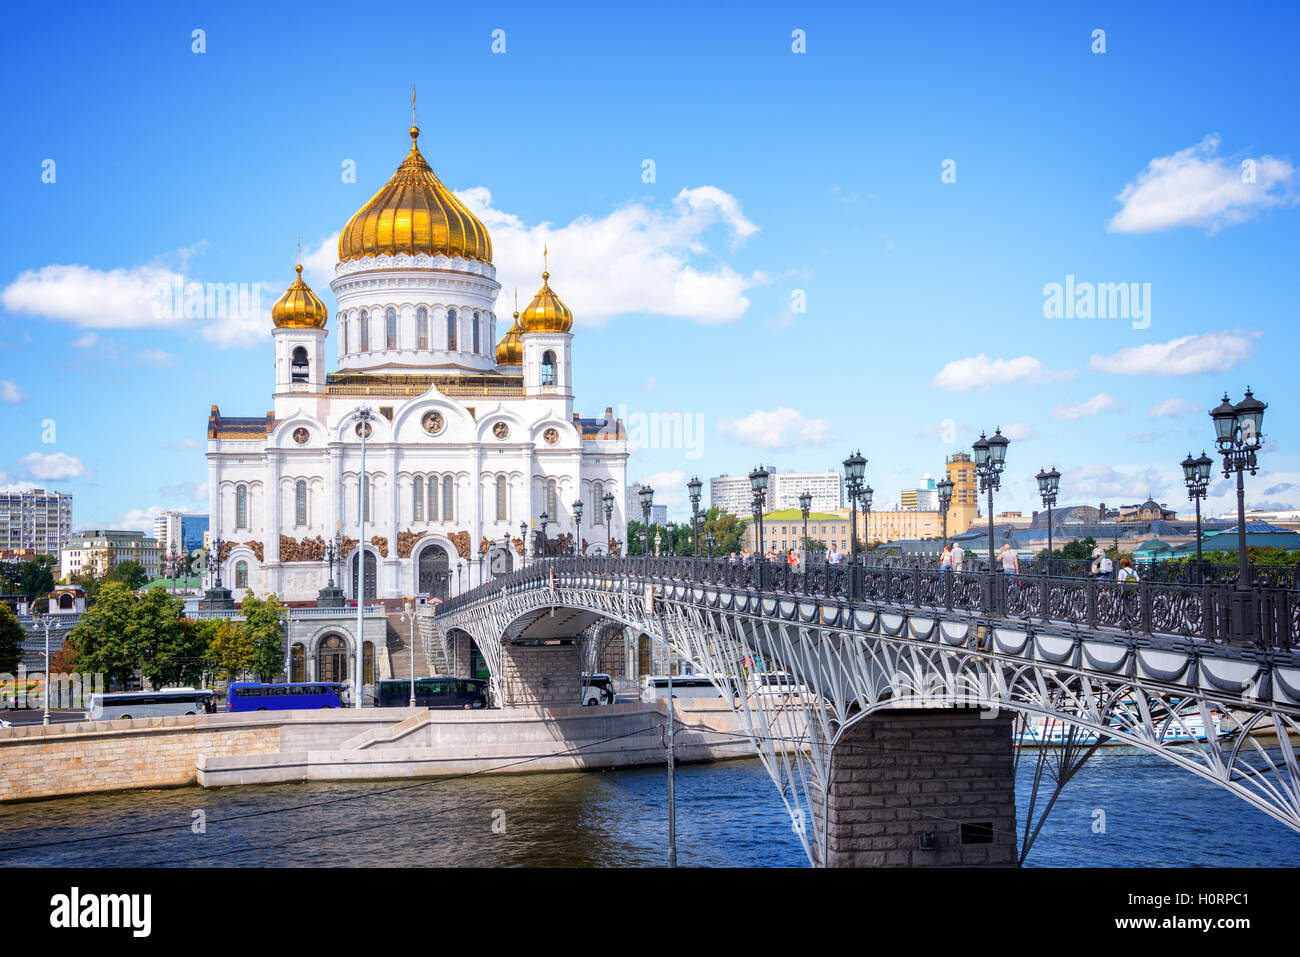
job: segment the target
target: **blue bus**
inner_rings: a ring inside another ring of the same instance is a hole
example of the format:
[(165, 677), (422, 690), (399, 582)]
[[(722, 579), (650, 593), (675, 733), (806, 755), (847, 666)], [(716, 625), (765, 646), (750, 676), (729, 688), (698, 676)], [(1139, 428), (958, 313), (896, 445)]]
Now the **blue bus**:
[(330, 682), (312, 682), (277, 684), (263, 684), (247, 682), (237, 682), (229, 685), (227, 711), (232, 713), (236, 712), (338, 708), (343, 706), (342, 696), (347, 684)]

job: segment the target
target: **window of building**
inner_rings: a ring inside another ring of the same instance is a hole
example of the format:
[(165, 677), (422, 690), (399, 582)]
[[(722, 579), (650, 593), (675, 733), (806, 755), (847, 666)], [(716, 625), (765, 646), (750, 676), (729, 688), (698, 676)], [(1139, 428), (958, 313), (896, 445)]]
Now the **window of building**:
[(455, 309), (448, 311), (447, 318), (447, 347), (448, 351), (456, 351), (457, 347), (456, 327), (457, 317)]
[(496, 480), (496, 521), (508, 521), (507, 510), (507, 481), (505, 475), (499, 475)]
[(247, 487), (243, 485), (239, 485), (236, 489), (235, 494), (236, 529), (248, 529), (248, 492)]
[(556, 483), (554, 479), (547, 479), (545, 487), (545, 503), (546, 511), (551, 522), (554, 523), (558, 521), (557, 500), (557, 494)]
[(556, 371), (556, 362), (554, 353), (548, 350), (544, 354), (542, 360), (542, 385), (555, 385), (557, 380)]
[(307, 483), (301, 479), (295, 486), (295, 526), (305, 526), (307, 523)]
[(438, 520), (438, 477), (430, 475), (427, 479), (428, 520), (432, 522)]
[(480, 346), (480, 319), (479, 314), (475, 313), (473, 317), (472, 342), (473, 352), (478, 355), (481, 351)]
[(397, 329), (397, 314), (395, 308), (389, 307), (386, 312), (386, 349), (393, 350), (397, 348), (397, 342), (398, 338)]
[(442, 491), (443, 499), (442, 506), (443, 521), (454, 521), (453, 506), (453, 479), (451, 475), (445, 475), (442, 480)]
[(420, 350), (426, 350), (428, 347), (428, 325), (427, 308), (421, 307), (417, 310), (416, 325), (416, 335), (417, 339), (416, 348)]
[(418, 476), (414, 478), (412, 487), (413, 493), (413, 520), (417, 522), (423, 521), (424, 509), (424, 483), (422, 477)]
[(592, 492), (593, 506), (591, 510), (594, 525), (604, 525), (604, 519), (603, 485), (599, 482), (592, 483)]
[(361, 503), (366, 522), (371, 521), (371, 500), (373, 492), (373, 478), (366, 476), (361, 483)]
[(359, 322), (360, 326), (359, 335), (359, 348), (361, 352), (368, 352), (370, 348), (369, 343), (369, 319), (367, 310), (362, 309), (359, 315)]
[(235, 564), (235, 588), (248, 588), (248, 567), (247, 562), (241, 560)]

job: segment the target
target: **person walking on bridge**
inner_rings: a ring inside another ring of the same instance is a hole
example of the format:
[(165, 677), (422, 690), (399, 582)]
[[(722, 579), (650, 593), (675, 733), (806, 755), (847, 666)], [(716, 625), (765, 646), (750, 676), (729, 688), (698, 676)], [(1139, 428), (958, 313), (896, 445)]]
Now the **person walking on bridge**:
[(832, 543), (826, 557), (827, 564), (834, 565), (839, 565), (842, 557), (836, 546)]
[(951, 548), (945, 544), (940, 561), (941, 583), (951, 574), (953, 566), (953, 556)]
[(959, 573), (962, 571), (964, 558), (964, 551), (959, 543), (953, 542), (951, 547), (952, 563), (952, 569), (954, 573)]
[(1003, 543), (998, 556), (1002, 571), (1006, 574), (1019, 574), (1019, 569), (1018, 556), (1008, 543)]

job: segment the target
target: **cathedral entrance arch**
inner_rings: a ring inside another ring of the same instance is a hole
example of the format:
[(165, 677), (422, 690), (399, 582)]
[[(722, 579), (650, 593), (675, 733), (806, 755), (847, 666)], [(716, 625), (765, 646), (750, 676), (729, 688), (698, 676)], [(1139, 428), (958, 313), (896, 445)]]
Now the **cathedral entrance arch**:
[(417, 562), (417, 578), (419, 595), (444, 599), (449, 598), (449, 556), (445, 549), (434, 542), (420, 552)]
[[(365, 580), (364, 599), (373, 599), (377, 597), (377, 560), (374, 552), (367, 549), (365, 553)], [(358, 593), (357, 584), (359, 580), (358, 567), (360, 552), (354, 555), (351, 563), (352, 585), (352, 592), (354, 599)]]
[(329, 635), (320, 642), (317, 653), (317, 680), (327, 682), (346, 682), (348, 678), (350, 655), (348, 645), (344, 639), (337, 635)]

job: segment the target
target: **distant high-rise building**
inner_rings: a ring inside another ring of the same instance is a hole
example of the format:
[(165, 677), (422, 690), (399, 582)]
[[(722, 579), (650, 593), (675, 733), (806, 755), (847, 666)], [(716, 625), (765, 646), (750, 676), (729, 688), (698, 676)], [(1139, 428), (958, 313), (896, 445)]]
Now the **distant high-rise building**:
[[(640, 501), (640, 492), (645, 486), (640, 483), (633, 483), (625, 489), (625, 513), (629, 520), (640, 522), (643, 520), (644, 514)], [(651, 505), (650, 523), (660, 525), (667, 524), (667, 505)]]
[(978, 501), (978, 486), (973, 459), (969, 453), (955, 453), (947, 458), (946, 465), (947, 479), (953, 483), (952, 499), (948, 511), (947, 529), (950, 536), (968, 530), (979, 514)]
[(136, 561), (143, 567), (149, 580), (159, 576), (161, 550), (157, 541), (141, 532), (129, 530), (87, 530), (71, 535), (60, 551), (60, 577), (68, 579), (75, 574), (89, 574), (95, 577), (103, 577), (125, 561)]
[[(772, 511), (800, 508), (799, 498), (805, 491), (812, 495), (812, 510), (828, 512), (841, 508), (844, 504), (842, 475), (837, 471), (801, 472), (779, 471), (773, 466), (763, 466), (770, 473), (765, 508)], [(709, 505), (744, 517), (752, 513), (753, 493), (749, 477), (747, 473), (740, 476), (727, 475), (712, 477), (709, 482)]]
[(169, 510), (156, 517), (154, 523), (154, 537), (165, 554), (170, 552), (172, 544), (185, 553), (189, 553), (204, 547), (204, 532), (209, 528), (209, 519), (208, 515), (186, 514), (176, 510)]
[(57, 556), (63, 544), (72, 533), (72, 495), (55, 492), (47, 493), (43, 487), (25, 490), (0, 493), (0, 550), (21, 549), (33, 549), (37, 554)]
[(923, 477), (923, 486), (910, 489), (904, 489), (900, 491), (900, 510), (936, 511), (938, 507), (938, 495), (934, 478), (928, 474)]

